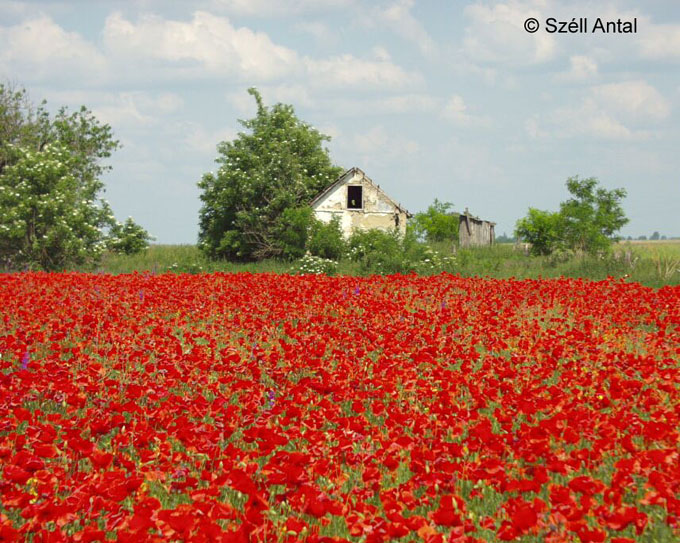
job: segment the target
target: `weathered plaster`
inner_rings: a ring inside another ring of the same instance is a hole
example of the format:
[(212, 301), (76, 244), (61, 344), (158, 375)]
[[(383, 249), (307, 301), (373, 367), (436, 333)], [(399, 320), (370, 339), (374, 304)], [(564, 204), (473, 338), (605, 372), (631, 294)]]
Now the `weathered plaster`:
[[(401, 234), (405, 234), (408, 215), (404, 209), (396, 206), (382, 190), (367, 179), (361, 170), (356, 170), (345, 173), (346, 179), (312, 204), (316, 217), (323, 222), (330, 222), (334, 216), (339, 217), (341, 228), (345, 237), (349, 237), (355, 229), (367, 230), (376, 229), (391, 231), (397, 226)], [(361, 185), (363, 189), (363, 209), (347, 209), (347, 189), (349, 185)], [(346, 174), (351, 172), (352, 176)]]

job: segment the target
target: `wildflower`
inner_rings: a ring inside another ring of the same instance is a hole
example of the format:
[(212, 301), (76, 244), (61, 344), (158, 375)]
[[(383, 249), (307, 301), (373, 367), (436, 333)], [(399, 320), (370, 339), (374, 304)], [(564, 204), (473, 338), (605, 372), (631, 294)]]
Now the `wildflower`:
[(21, 369), (23, 370), (27, 370), (30, 359), (30, 355), (28, 351), (26, 351), (22, 357), (21, 362)]

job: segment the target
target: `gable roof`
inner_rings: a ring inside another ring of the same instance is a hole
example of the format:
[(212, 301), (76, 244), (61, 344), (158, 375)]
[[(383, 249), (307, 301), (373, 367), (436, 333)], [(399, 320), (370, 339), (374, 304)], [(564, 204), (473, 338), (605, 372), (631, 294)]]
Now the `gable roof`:
[(365, 181), (372, 186), (391, 204), (401, 212), (405, 213), (409, 217), (413, 216), (406, 209), (391, 198), (358, 167), (352, 167), (339, 176), (337, 180), (335, 181), (318, 195), (310, 202), (310, 206), (313, 206), (338, 187), (347, 182), (347, 180), (357, 174), (361, 176), (363, 181)]

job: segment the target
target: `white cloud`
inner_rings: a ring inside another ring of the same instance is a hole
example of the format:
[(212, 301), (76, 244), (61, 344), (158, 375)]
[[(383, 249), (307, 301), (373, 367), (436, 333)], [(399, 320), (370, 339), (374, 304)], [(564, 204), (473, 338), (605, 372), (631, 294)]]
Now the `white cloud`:
[(407, 40), (417, 45), (423, 55), (430, 56), (436, 52), (436, 45), (434, 41), (421, 23), (412, 15), (411, 10), (415, 4), (415, 0), (398, 0), (384, 8), (377, 8), (374, 12), (376, 20), (381, 26), (385, 25), (398, 35)]
[(323, 124), (325, 125), (318, 126), (317, 129), (320, 133), (330, 137), (332, 141), (335, 140), (342, 135), (341, 129), (335, 124)]
[(105, 122), (113, 126), (148, 126), (158, 124), (163, 117), (180, 109), (184, 102), (178, 95), (171, 93), (151, 94), (143, 92), (122, 92), (112, 96), (105, 104), (93, 106), (93, 112)]
[(468, 126), (475, 125), (489, 125), (489, 119), (484, 117), (473, 115), (468, 112), (468, 108), (464, 100), (460, 95), (453, 94), (446, 103), (443, 109), (443, 113), (444, 117), (452, 121), (456, 124)]
[(598, 66), (596, 61), (589, 57), (584, 55), (575, 55), (570, 57), (570, 69), (566, 72), (557, 75), (557, 79), (564, 81), (584, 81), (596, 77), (598, 73)]
[(400, 67), (388, 61), (376, 61), (357, 58), (349, 54), (320, 60), (306, 58), (304, 62), (312, 85), (320, 87), (332, 87), (343, 88), (350, 87), (371, 88), (389, 90), (400, 88), (418, 86), (422, 81), (422, 76), (417, 73), (407, 73)]
[(676, 24), (647, 25), (646, 31), (640, 35), (639, 40), (640, 53), (643, 58), (651, 60), (680, 60), (680, 25)]
[[(559, 138), (582, 137), (618, 141), (643, 140), (649, 137), (649, 132), (643, 131), (634, 131), (615, 118), (611, 112), (606, 111), (591, 98), (586, 98), (581, 104), (571, 107), (560, 108), (549, 115), (545, 124), (549, 134)], [(537, 124), (537, 130), (541, 130)]]
[(335, 34), (326, 24), (320, 21), (302, 21), (295, 24), (294, 28), (300, 32), (308, 34), (320, 41), (326, 41)]
[[(307, 85), (296, 83), (284, 83), (276, 85), (259, 86), (259, 89), (266, 104), (282, 103), (291, 104), (296, 107), (315, 107), (315, 102), (311, 96)], [(255, 101), (249, 97), (251, 102)]]
[(648, 134), (644, 132), (639, 132), (635, 134), (628, 128), (605, 112), (589, 113), (584, 126), (588, 131), (601, 138), (611, 140), (647, 139)]
[(388, 60), (368, 60), (346, 54), (329, 58), (300, 57), (294, 50), (274, 43), (267, 34), (243, 27), (237, 28), (226, 18), (199, 11), (188, 22), (168, 20), (157, 16), (147, 15), (140, 17), (137, 22), (127, 20), (118, 12), (107, 17), (103, 34), (104, 44), (113, 57), (130, 72), (130, 66), (153, 71), (171, 70), (172, 75), (182, 77), (231, 76), (247, 83), (273, 81), (293, 77), (309, 82), (309, 86), (347, 88), (353, 87), (387, 89), (409, 87), (420, 83), (423, 79), (419, 74), (409, 73)]
[(347, 97), (341, 96), (321, 97), (316, 100), (313, 107), (324, 112), (332, 111), (335, 117), (359, 117), (416, 113), (429, 113), (442, 108), (442, 101), (438, 98), (425, 94), (410, 93), (412, 94), (402, 94), (388, 95), (382, 98)]
[(23, 2), (8, 0), (0, 0), (0, 11), (5, 19), (10, 18), (8, 17), (25, 16), (29, 11), (29, 7)]
[(140, 62), (149, 66), (164, 60), (188, 75), (199, 76), (207, 74), (223, 76), (234, 76), (251, 80), (268, 80), (289, 75), (297, 69), (300, 60), (294, 50), (275, 44), (264, 32), (257, 32), (245, 27), (235, 28), (227, 18), (213, 15), (207, 12), (197, 11), (190, 22), (173, 21), (150, 15), (142, 16), (136, 23), (127, 20), (119, 13), (112, 14), (106, 20), (103, 37), (106, 48), (115, 56), (133, 65)]
[(164, 113), (170, 113), (178, 110), (184, 105), (184, 101), (181, 97), (174, 93), (163, 93), (158, 95), (154, 101), (154, 103), (159, 110)]
[(517, 66), (541, 63), (551, 60), (556, 55), (556, 43), (552, 35), (541, 31), (531, 34), (526, 32), (523, 26), (525, 19), (532, 16), (542, 21), (541, 11), (533, 5), (541, 6), (540, 2), (527, 3), (512, 1), (505, 3), (497, 3), (491, 6), (478, 3), (467, 6), (464, 10), (466, 16), (471, 20), (471, 24), (466, 28), (463, 43), (463, 49), (470, 58), (477, 62)]
[(449, 100), (445, 107), (444, 112), (445, 116), (453, 120), (465, 120), (468, 116), (466, 112), (467, 108), (462, 97), (458, 95), (453, 95)]
[(95, 91), (51, 91), (44, 94), (49, 103), (63, 104), (76, 109), (85, 103), (98, 120), (111, 125), (116, 130), (152, 126), (162, 122), (163, 118), (181, 109), (184, 103), (181, 97), (174, 93), (151, 93), (139, 91), (111, 92)]
[(103, 55), (90, 43), (77, 33), (65, 31), (48, 16), (42, 15), (8, 27), (0, 27), (0, 72), (11, 73), (25, 81), (37, 81), (48, 79), (54, 81), (78, 79), (80, 82), (101, 83), (106, 71), (106, 61)]
[(436, 110), (439, 106), (439, 100), (429, 95), (423, 94), (406, 94), (391, 96), (379, 101), (382, 105), (382, 110), (386, 113), (399, 113), (422, 112), (430, 112)]
[(525, 130), (529, 136), (533, 139), (540, 139), (545, 138), (548, 134), (541, 129), (539, 122), (535, 115), (526, 120), (524, 124)]
[(381, 61), (391, 61), (391, 56), (389, 52), (385, 47), (381, 46), (374, 46), (372, 49), (373, 56), (376, 60)]
[(642, 79), (601, 85), (593, 88), (592, 95), (602, 107), (610, 110), (632, 121), (646, 124), (650, 121), (660, 121), (666, 119), (670, 113), (670, 103), (652, 86)]
[[(599, 139), (618, 141), (636, 141), (648, 139), (656, 135), (655, 127), (670, 116), (670, 104), (653, 86), (642, 80), (634, 80), (595, 86), (590, 88), (577, 105), (559, 108), (546, 118), (545, 125), (552, 135), (559, 137), (587, 136)], [(534, 129), (538, 130), (538, 123)], [(530, 134), (532, 127), (528, 127)]]
[(237, 136), (237, 131), (229, 128), (214, 130), (210, 130), (194, 122), (183, 123), (178, 127), (183, 135), (183, 143), (196, 152), (204, 155), (213, 156), (217, 156), (217, 144), (226, 141), (233, 141)]
[(410, 139), (401, 137), (389, 131), (383, 125), (378, 125), (367, 131), (356, 134), (351, 138), (352, 146), (356, 154), (362, 157), (362, 161), (365, 162), (370, 158), (372, 160), (382, 161), (396, 157), (402, 157), (405, 155), (412, 155), (420, 151), (420, 146), (418, 142)]
[(284, 2), (280, 0), (212, 0), (211, 7), (217, 10), (240, 15), (252, 16), (277, 17), (291, 15), (299, 15), (305, 13), (326, 11), (332, 9), (346, 8), (355, 2), (352, 0), (289, 0)]
[(148, 126), (154, 123), (154, 119), (152, 115), (140, 109), (132, 93), (123, 93), (109, 104), (95, 105), (92, 108), (93, 112), (98, 119), (102, 121), (118, 128), (122, 127), (137, 126)]

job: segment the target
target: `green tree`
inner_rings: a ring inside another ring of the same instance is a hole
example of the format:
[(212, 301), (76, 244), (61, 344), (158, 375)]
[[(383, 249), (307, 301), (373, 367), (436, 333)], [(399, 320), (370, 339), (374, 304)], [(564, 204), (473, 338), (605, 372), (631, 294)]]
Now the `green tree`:
[[(254, 118), (240, 122), (246, 130), (231, 142), (223, 142), (218, 145), (217, 172), (204, 174), (198, 185), (202, 192), (200, 196), (202, 203), (199, 220), (199, 246), (209, 257), (242, 260), (257, 260), (269, 257), (289, 257), (293, 254), (283, 246), (279, 238), (283, 228), (282, 223), (293, 218), (290, 214), (284, 217), (285, 210), (304, 207), (342, 172), (341, 168), (332, 165), (327, 150), (321, 146), (330, 139), (296, 117), (292, 106), (281, 104), (265, 107), (258, 91), (252, 88), (247, 91), (256, 99), (257, 113)], [(299, 244), (306, 236), (297, 236)]]
[(616, 238), (615, 233), (628, 222), (622, 207), (621, 203), (627, 192), (623, 189), (608, 190), (598, 186), (597, 178), (589, 178), (581, 180), (577, 176), (567, 179), (566, 186), (572, 197), (561, 204), (559, 212), (548, 212), (530, 208), (527, 216), (519, 220), (516, 225), (516, 236), (532, 245), (532, 253), (547, 255), (559, 247), (579, 252), (595, 253), (607, 249)]
[(654, 231), (652, 235), (651, 235), (649, 239), (652, 240), (659, 240), (661, 237), (659, 232), (658, 231)]
[(124, 223), (117, 222), (111, 228), (107, 244), (107, 248), (113, 252), (131, 255), (141, 252), (149, 246), (149, 242), (154, 239), (146, 230), (134, 222), (135, 221), (129, 216)]
[(515, 232), (515, 236), (520, 239), (531, 244), (531, 253), (535, 255), (549, 255), (555, 250), (560, 241), (560, 217), (559, 213), (540, 210), (530, 207), (527, 216), (517, 221)]
[(440, 202), (437, 198), (424, 212), (416, 213), (411, 222), (412, 228), (418, 238), (427, 240), (429, 242), (452, 241), (457, 241), (459, 232), (459, 215), (449, 211), (454, 206), (449, 202)]
[(25, 89), (17, 90), (7, 85), (0, 84), (0, 262), (5, 268), (34, 267), (50, 270), (96, 261), (106, 247), (109, 236), (108, 231), (117, 224), (109, 206), (99, 195), (105, 189), (100, 177), (111, 168), (102, 163), (119, 145), (112, 135), (110, 126), (101, 123), (84, 107), (74, 113), (62, 108), (52, 117), (47, 110), (44, 102), (36, 107), (29, 101)]
[(628, 222), (621, 204), (626, 195), (626, 191), (622, 188), (609, 190), (598, 186), (598, 180), (593, 177), (581, 180), (576, 176), (568, 179), (565, 185), (573, 197), (560, 204), (560, 236), (565, 246), (573, 250), (592, 253), (607, 249), (614, 240), (618, 239), (614, 234)]

